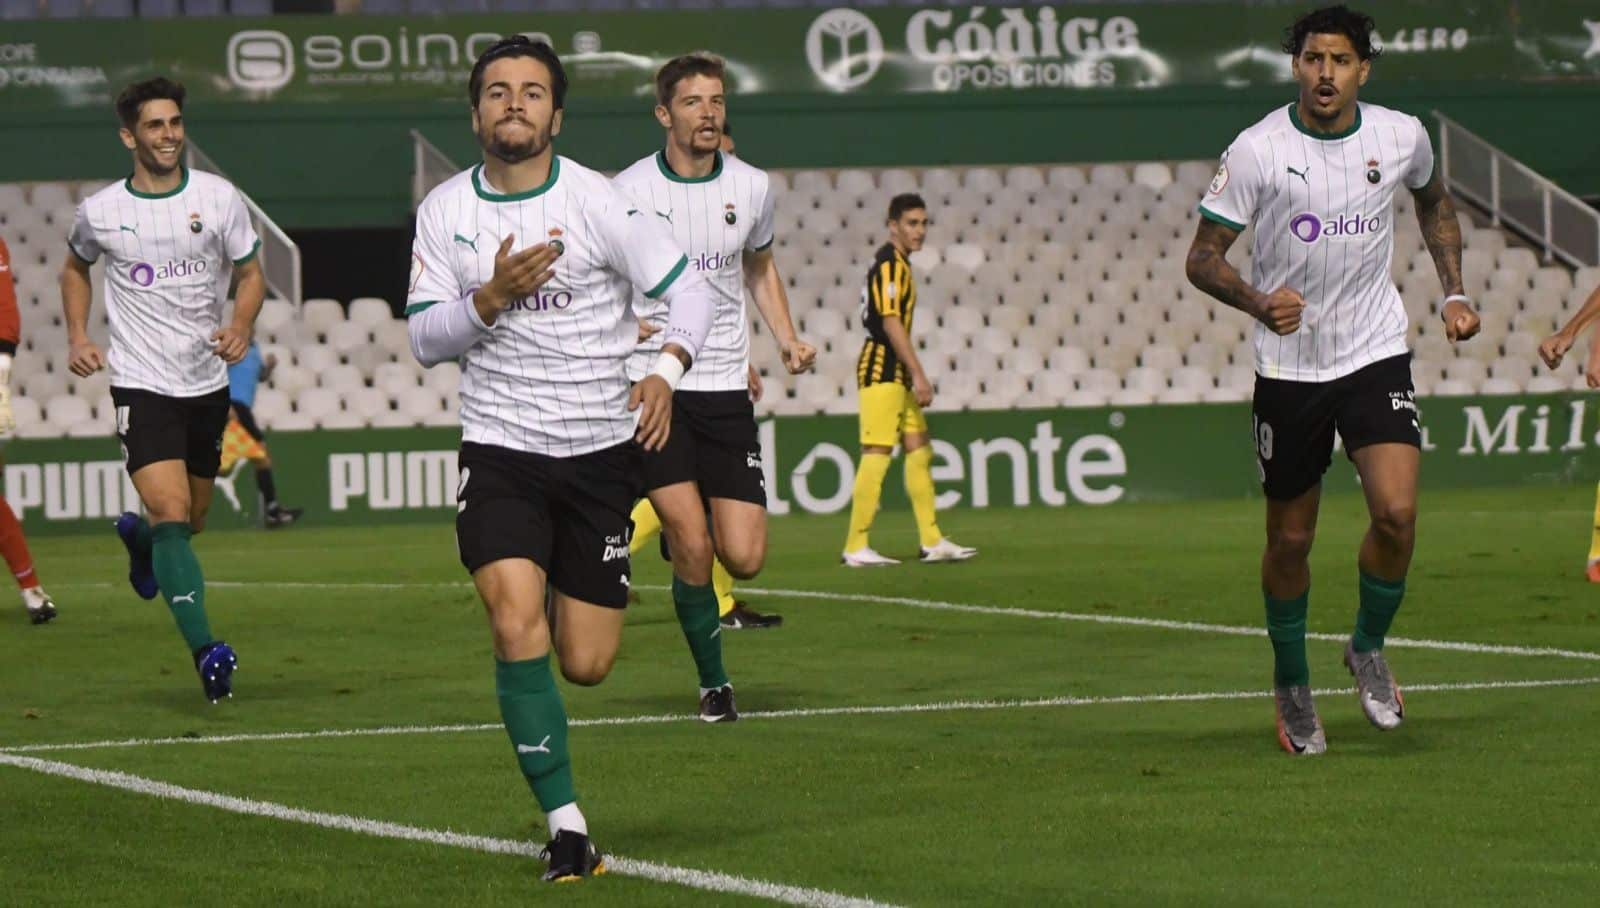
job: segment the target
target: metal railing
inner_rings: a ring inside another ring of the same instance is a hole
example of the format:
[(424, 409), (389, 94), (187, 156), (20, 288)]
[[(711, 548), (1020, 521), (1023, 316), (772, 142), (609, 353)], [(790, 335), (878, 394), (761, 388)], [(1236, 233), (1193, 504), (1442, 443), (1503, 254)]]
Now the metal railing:
[[(241, 188), (240, 192), (251, 215), (253, 225), (262, 243), (258, 255), (270, 296), (286, 300), (298, 308), (303, 300), (301, 252), (293, 241)], [(186, 144), (186, 163), (189, 168), (205, 171), (226, 178), (226, 173), (190, 139)]]
[(1600, 266), (1600, 215), (1583, 201), (1436, 110), (1433, 114), (1439, 124), (1441, 175), (1450, 191), (1486, 210), (1497, 227), (1504, 223), (1543, 249), (1545, 262), (1558, 259), (1572, 267)]
[(413, 144), (413, 160), (412, 209), (414, 213), (430, 191), (434, 188), (459, 172), (462, 168), (456, 164), (443, 152), (415, 129), (409, 131)]

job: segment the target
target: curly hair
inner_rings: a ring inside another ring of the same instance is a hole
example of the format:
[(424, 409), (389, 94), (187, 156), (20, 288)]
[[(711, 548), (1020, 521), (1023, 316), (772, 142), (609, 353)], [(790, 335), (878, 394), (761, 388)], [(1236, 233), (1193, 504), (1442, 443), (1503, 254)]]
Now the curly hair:
[(1340, 34), (1348, 38), (1362, 61), (1370, 61), (1379, 56), (1382, 50), (1374, 45), (1373, 38), (1376, 31), (1376, 23), (1372, 17), (1353, 10), (1342, 4), (1315, 10), (1303, 16), (1285, 30), (1282, 48), (1288, 55), (1297, 56), (1303, 50), (1307, 37), (1312, 34)]

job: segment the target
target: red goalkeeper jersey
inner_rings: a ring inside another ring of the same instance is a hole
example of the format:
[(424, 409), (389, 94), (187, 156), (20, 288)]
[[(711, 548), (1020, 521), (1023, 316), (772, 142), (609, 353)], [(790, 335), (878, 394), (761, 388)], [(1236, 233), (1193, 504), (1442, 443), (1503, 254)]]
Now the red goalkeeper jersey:
[(9, 250), (4, 240), (0, 237), (0, 353), (14, 354), (20, 339), (20, 317)]

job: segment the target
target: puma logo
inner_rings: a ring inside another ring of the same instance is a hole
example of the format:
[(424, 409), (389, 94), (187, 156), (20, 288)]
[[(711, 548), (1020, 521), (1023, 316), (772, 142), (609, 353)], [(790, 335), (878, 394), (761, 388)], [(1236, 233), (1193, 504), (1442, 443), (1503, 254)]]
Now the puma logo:
[(138, 237), (138, 232), (136, 228), (125, 225), (119, 225), (119, 231), (123, 231), (131, 233)]
[(546, 735), (542, 741), (536, 746), (530, 746), (521, 744), (517, 744), (516, 751), (519, 754), (541, 753), (550, 754), (551, 752), (548, 746), (547, 746), (551, 739), (551, 735)]
[(664, 213), (659, 211), (655, 212), (658, 216), (665, 220), (670, 224), (672, 224), (672, 212), (670, 209)]
[(453, 236), (453, 241), (469, 246), (475, 253), (478, 251), (476, 245), (477, 233), (470, 239), (458, 233)]
[(185, 602), (191, 605), (196, 604), (196, 599), (197, 591), (191, 591), (189, 594), (173, 596), (170, 601), (174, 605)]
[(1308, 176), (1310, 168), (1309, 163), (1302, 171), (1298, 171), (1291, 167), (1286, 167), (1288, 173), (1300, 177), (1305, 184), (1309, 187), (1309, 180)]

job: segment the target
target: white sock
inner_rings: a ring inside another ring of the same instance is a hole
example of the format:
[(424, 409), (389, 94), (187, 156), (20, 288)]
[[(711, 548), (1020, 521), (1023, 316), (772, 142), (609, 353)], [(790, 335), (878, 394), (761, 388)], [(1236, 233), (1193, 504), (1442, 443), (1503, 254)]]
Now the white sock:
[(575, 802), (571, 802), (547, 813), (547, 822), (551, 839), (555, 838), (559, 832), (564, 829), (587, 835), (588, 831), (585, 818)]
[[(699, 687), (699, 697), (703, 698), (710, 692), (723, 689), (721, 687), (715, 688), (711, 688)], [(731, 682), (726, 686), (731, 688)]]

